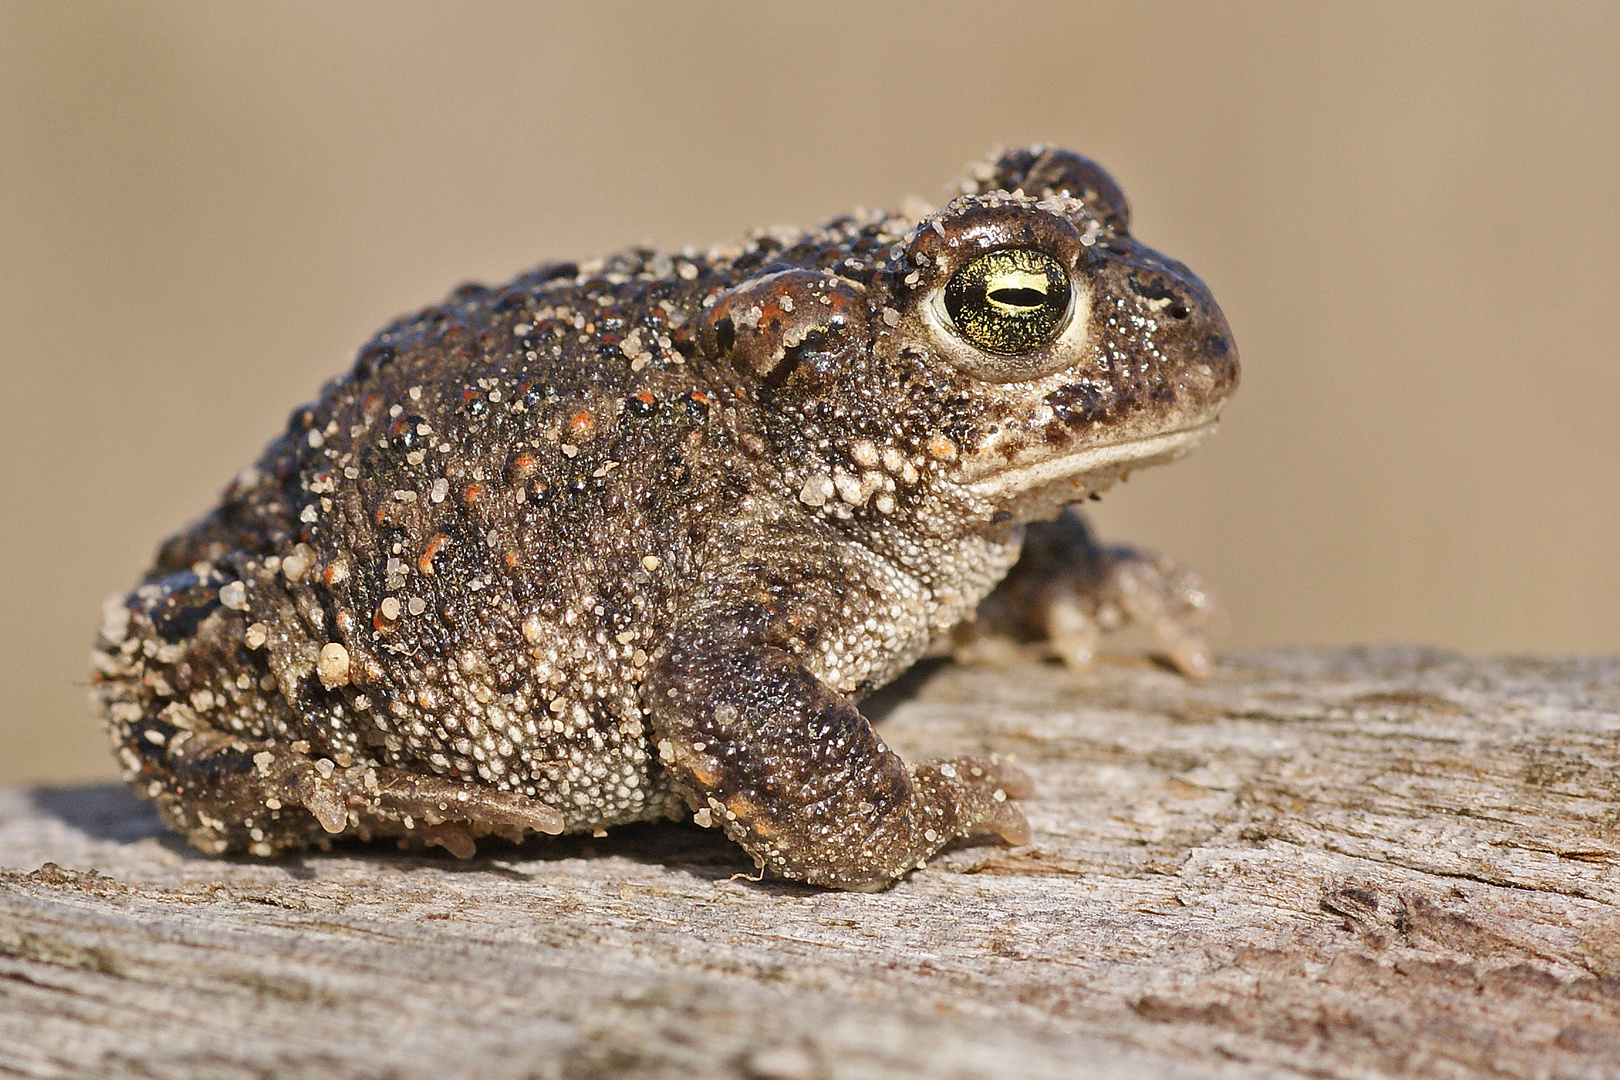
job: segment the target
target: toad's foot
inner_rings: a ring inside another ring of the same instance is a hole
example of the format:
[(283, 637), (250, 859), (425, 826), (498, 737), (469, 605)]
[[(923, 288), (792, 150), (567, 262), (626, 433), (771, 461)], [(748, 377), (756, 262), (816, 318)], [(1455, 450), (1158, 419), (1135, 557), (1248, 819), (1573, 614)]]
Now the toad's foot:
[(1206, 678), (1213, 669), (1214, 653), (1207, 637), (1223, 617), (1220, 608), (1196, 574), (1172, 559), (1139, 549), (1097, 545), (1081, 515), (1071, 508), (1054, 521), (1030, 526), (1020, 560), (1000, 586), (980, 606), (977, 620), (958, 629), (955, 639), (956, 655), (969, 661), (994, 661), (1016, 651), (1014, 642), (1043, 642), (1052, 653), (1071, 666), (1085, 666), (1094, 658), (1102, 633), (1133, 625), (1144, 628), (1180, 673), (1193, 678)]

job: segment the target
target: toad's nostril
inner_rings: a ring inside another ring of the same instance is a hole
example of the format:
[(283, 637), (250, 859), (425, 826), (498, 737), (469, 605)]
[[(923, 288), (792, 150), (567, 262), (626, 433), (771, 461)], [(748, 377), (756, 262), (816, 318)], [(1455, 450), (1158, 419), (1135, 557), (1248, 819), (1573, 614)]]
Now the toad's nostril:
[(1173, 303), (1168, 307), (1167, 312), (1171, 317), (1177, 320), (1184, 320), (1190, 316), (1190, 310), (1185, 303), (1178, 301)]

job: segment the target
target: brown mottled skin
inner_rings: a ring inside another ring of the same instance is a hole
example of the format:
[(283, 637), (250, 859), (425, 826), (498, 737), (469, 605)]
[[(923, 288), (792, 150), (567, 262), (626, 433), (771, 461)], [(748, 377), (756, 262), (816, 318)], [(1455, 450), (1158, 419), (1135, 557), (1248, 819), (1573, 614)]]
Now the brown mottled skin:
[[(1196, 583), (1168, 563), (1093, 544), (1074, 512), (1036, 526), (1132, 469), (1180, 455), (1212, 423), (1239, 376), (1230, 330), (1206, 289), (1187, 269), (1131, 239), (1124, 195), (1098, 166), (1074, 154), (1034, 147), (979, 168), (953, 203), (931, 215), (846, 217), (800, 234), (763, 233), (734, 248), (672, 258), (634, 249), (593, 265), (547, 264), (496, 290), (474, 286), (384, 329), (227, 491), (211, 515), (165, 544), (141, 587), (108, 605), (96, 677), (128, 781), (198, 848), (270, 855), (342, 834), (395, 837), (470, 855), (477, 836), (589, 830), (667, 815), (721, 828), (760, 864), (788, 877), (849, 889), (883, 888), (957, 836), (989, 832), (1020, 843), (1028, 831), (1015, 801), (1028, 784), (1008, 763), (974, 757), (909, 765), (883, 745), (855, 704), (953, 632), (1010, 571), (1028, 534), (1033, 556), (984, 607), (990, 630), (1050, 638), (1069, 660), (1084, 660), (1097, 623), (1121, 615), (1146, 620), (1189, 674), (1207, 668)], [(1023, 355), (988, 354), (963, 339), (937, 300), (953, 274), (978, 255), (1006, 247), (1034, 248), (1060, 263), (1077, 296), (1061, 337)]]

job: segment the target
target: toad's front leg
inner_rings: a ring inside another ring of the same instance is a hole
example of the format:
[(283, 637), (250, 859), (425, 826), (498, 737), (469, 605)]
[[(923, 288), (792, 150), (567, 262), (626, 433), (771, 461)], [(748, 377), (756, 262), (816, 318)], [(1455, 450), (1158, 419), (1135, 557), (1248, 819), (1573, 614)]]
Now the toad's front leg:
[(1012, 799), (1029, 792), (1029, 780), (1014, 768), (993, 759), (968, 757), (909, 765), (884, 745), (854, 704), (825, 685), (795, 656), (748, 629), (748, 620), (721, 619), (684, 630), (657, 665), (646, 686), (660, 758), (703, 823), (718, 825), (759, 863), (787, 877), (838, 888), (867, 891), (884, 888), (956, 837), (994, 832), (1013, 844), (1028, 841), (1028, 824)]

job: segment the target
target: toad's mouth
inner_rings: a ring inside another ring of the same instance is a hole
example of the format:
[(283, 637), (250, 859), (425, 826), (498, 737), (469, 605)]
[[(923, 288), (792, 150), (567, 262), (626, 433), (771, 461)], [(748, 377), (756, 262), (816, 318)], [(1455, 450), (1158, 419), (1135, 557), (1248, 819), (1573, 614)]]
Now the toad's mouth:
[(1003, 498), (1042, 488), (1061, 481), (1082, 481), (1094, 477), (1103, 488), (1129, 470), (1173, 461), (1189, 452), (1217, 427), (1217, 421), (1210, 420), (1185, 429), (1093, 447), (1028, 464), (1012, 466), (984, 474), (970, 481), (965, 487), (976, 495), (987, 498)]

